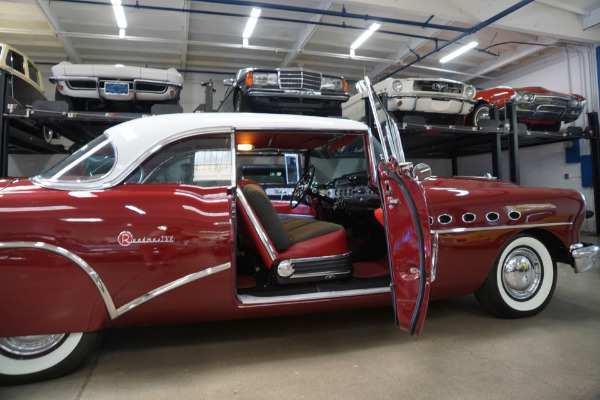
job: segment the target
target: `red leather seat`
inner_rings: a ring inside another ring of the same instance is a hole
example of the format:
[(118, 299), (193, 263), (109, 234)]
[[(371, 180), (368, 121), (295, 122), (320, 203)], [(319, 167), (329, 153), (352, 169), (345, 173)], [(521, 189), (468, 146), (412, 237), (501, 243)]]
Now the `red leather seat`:
[(324, 221), (302, 218), (290, 218), (280, 219), (264, 190), (256, 182), (245, 180), (238, 182), (237, 195), (238, 209), (242, 220), (255, 248), (268, 269), (276, 271), (276, 276), (280, 283), (289, 283), (307, 280), (330, 279), (349, 275), (352, 271), (344, 226)]

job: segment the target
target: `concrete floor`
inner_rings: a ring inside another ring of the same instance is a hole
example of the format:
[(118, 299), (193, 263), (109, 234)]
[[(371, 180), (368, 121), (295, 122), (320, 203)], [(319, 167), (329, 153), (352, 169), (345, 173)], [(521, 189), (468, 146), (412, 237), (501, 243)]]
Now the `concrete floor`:
[[(576, 275), (570, 269), (560, 265), (557, 289), (549, 306), (540, 315), (527, 319), (501, 320), (484, 313), (472, 296), (433, 302), (430, 306), (424, 331), (418, 343), (394, 326), (391, 307), (363, 310), (267, 319), (111, 330), (90, 363), (69, 376), (51, 381), (12, 387), (0, 387), (0, 399), (146, 400), (151, 399), (345, 399), (600, 399), (600, 268)], [(591, 241), (598, 242), (599, 237), (587, 237)]]

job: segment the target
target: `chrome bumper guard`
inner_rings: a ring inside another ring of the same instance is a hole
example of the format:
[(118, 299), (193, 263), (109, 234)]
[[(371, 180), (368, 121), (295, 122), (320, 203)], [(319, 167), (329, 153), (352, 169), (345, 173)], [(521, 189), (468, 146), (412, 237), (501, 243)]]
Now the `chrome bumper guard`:
[(594, 244), (588, 243), (577, 243), (570, 247), (571, 254), (574, 260), (574, 268), (576, 273), (584, 272), (595, 266), (596, 268), (600, 267), (600, 246)]

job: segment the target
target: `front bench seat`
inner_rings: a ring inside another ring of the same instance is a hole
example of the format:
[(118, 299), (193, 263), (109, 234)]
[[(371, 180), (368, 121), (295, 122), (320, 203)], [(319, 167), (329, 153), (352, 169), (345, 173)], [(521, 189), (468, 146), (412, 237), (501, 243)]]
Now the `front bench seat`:
[(237, 184), (237, 201), (239, 213), (253, 244), (265, 265), (275, 276), (279, 284), (330, 279), (348, 276), (352, 274), (352, 266), (349, 255), (345, 229), (340, 225), (328, 222), (303, 218), (290, 218), (280, 219), (270, 200), (262, 188), (255, 181), (243, 180)]

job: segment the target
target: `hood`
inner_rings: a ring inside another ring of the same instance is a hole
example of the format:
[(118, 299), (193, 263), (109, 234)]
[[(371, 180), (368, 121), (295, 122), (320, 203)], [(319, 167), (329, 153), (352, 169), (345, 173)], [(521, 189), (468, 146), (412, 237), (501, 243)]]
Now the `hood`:
[(0, 178), (0, 191), (4, 189), (13, 183), (19, 180), (20, 179), (14, 178)]

